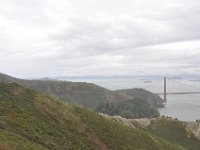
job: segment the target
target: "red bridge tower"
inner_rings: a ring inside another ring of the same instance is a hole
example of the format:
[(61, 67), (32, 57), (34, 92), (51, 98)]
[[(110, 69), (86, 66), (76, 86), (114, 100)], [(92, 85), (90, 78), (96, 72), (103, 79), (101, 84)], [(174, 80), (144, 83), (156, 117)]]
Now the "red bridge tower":
[(166, 77), (164, 77), (164, 101), (167, 102), (167, 88), (166, 85), (167, 87), (166, 83), (167, 85), (166, 81)]

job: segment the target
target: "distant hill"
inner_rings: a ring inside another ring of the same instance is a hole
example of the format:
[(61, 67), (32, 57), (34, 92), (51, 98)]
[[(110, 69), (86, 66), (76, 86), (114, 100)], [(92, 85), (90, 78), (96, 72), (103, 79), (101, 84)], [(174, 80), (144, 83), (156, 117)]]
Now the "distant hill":
[(26, 87), (36, 90), (42, 91), (52, 95), (57, 96), (65, 101), (69, 102), (76, 105), (81, 106), (81, 107), (96, 111), (99, 106), (100, 105), (105, 102), (115, 102), (121, 100), (125, 100), (129, 98), (129, 96), (122, 94), (117, 93), (101, 87), (96, 85), (92, 83), (78, 82), (59, 81), (45, 80), (24, 80), (18, 82), (20, 83)]
[(131, 97), (138, 97), (138, 98), (146, 100), (150, 105), (155, 107), (156, 108), (163, 107), (163, 103), (164, 103), (163, 99), (159, 96), (158, 95), (146, 90), (139, 88), (132, 88), (134, 89), (129, 89), (117, 90), (116, 92), (127, 95)]
[(136, 97), (128, 100), (115, 102), (116, 103), (105, 103), (101, 106), (100, 106), (98, 111), (112, 116), (117, 115), (121, 116), (125, 118), (150, 118), (154, 117), (159, 116), (159, 113), (157, 109), (149, 104), (146, 100)]
[[(136, 89), (137, 92), (134, 91), (126, 92), (126, 90), (114, 91), (109, 90), (91, 83), (79, 82), (60, 81), (54, 80), (25, 80), (19, 79), (9, 76), (0, 73), (0, 81), (6, 81), (15, 82), (20, 84), (28, 88), (47, 93), (53, 96), (56, 96), (65, 101), (76, 105), (85, 108), (89, 109), (94, 111), (107, 113), (111, 115), (114, 114), (121, 115), (124, 117), (134, 117), (136, 118), (141, 117), (145, 117), (156, 116), (159, 114), (157, 110), (157, 106), (162, 106), (162, 100), (159, 96), (149, 92), (142, 89)], [(128, 100), (135, 98), (131, 102), (131, 106), (129, 101), (125, 102)], [(112, 103), (115, 106), (109, 110)], [(138, 103), (138, 99), (142, 100)]]
[[(168, 140), (153, 133), (139, 128), (130, 127), (112, 119), (108, 119), (96, 113), (68, 104), (48, 95), (28, 89), (16, 83), (1, 82), (0, 85), (0, 149), (5, 150), (59, 150), (188, 150), (178, 143)], [(176, 131), (172, 134), (176, 135)]]

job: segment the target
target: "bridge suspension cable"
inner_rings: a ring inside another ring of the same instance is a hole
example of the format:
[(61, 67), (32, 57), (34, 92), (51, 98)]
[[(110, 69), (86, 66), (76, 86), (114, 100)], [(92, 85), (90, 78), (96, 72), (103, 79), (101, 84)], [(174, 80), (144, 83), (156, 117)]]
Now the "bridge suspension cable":
[(200, 90), (200, 87), (198, 87), (191, 85), (183, 83), (173, 79), (167, 79), (178, 84), (182, 86), (186, 86), (191, 88)]
[(146, 87), (143, 88), (148, 89), (153, 86), (157, 84), (163, 80), (164, 79), (159, 79), (161, 80), (158, 80), (151, 84), (146, 86)]

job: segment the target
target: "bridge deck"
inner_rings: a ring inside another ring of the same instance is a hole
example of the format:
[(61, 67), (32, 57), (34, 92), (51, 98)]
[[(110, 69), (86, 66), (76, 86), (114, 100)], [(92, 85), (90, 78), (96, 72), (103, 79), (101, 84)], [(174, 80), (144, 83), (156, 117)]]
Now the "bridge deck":
[[(176, 95), (181, 94), (200, 94), (200, 92), (172, 92), (170, 93), (165, 93), (168, 95), (175, 95), (178, 94)], [(163, 93), (157, 93), (155, 94), (162, 95), (163, 95)]]

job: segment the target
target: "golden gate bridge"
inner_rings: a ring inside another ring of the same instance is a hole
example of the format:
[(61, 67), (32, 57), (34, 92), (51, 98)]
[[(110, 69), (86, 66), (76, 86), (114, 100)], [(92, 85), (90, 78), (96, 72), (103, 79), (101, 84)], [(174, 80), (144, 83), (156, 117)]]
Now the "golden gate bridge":
[[(187, 83), (184, 83), (175, 79), (169, 78), (163, 77), (165, 78), (163, 78), (159, 80), (155, 81), (149, 85), (146, 86), (145, 89), (150, 91), (154, 93), (159, 95), (163, 95), (163, 99), (166, 103), (167, 101), (167, 95), (178, 94), (200, 94), (200, 87), (199, 87), (195, 86), (190, 83), (191, 84)], [(186, 87), (190, 89), (185, 89), (182, 91), (181, 92), (181, 87)], [(171, 87), (169, 86), (172, 82), (173, 83), (173, 88), (169, 88)], [(174, 89), (173, 91), (169, 90), (170, 89)], [(175, 88), (175, 86), (178, 86), (178, 89), (177, 87)], [(200, 82), (199, 81), (199, 86), (200, 86)], [(192, 90), (194, 91), (191, 91)]]

